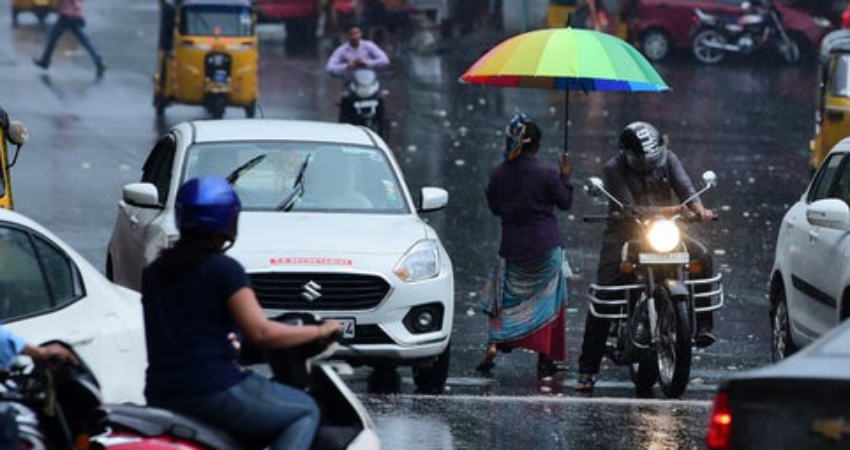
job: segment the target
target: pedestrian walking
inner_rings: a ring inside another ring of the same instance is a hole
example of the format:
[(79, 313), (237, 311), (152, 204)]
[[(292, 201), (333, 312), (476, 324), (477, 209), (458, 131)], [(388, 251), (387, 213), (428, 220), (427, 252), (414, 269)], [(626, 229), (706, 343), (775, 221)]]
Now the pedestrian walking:
[(71, 31), (77, 38), (80, 43), (89, 53), (95, 64), (98, 78), (102, 76), (106, 68), (103, 58), (98, 53), (83, 30), (85, 23), (82, 0), (59, 0), (59, 16), (57, 21), (51, 29), (44, 51), (41, 57), (33, 60), (36, 65), (46, 70), (49, 67), (54, 49), (58, 40), (65, 31)]
[(538, 352), (537, 376), (541, 379), (549, 379), (559, 368), (555, 361), (564, 361), (566, 354), (565, 321), (566, 281), (562, 272), (564, 257), (555, 209), (566, 210), (571, 207), (573, 190), (570, 180), (572, 169), (570, 159), (565, 155), (560, 156), (559, 171), (536, 158), (542, 135), (537, 124), (522, 113), (512, 118), (506, 130), (507, 144), (505, 160), (492, 171), (486, 193), (489, 206), (494, 215), (500, 217), (502, 231), (498, 262), (480, 298), (479, 308), (489, 315), (489, 342), (485, 355), (477, 369), (486, 374), (494, 365), (494, 360), (498, 350), (507, 351), (520, 347)]

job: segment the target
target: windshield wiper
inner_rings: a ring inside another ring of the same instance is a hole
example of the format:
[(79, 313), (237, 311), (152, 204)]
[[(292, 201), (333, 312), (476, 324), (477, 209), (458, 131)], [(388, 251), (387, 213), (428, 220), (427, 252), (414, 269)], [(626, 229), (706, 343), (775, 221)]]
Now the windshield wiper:
[(312, 154), (308, 154), (305, 158), (300, 167), (292, 187), (291, 191), (284, 200), (278, 207), (278, 210), (283, 211), (290, 211), (298, 200), (304, 195), (304, 185), (303, 181), (306, 170), (312, 158)]
[(243, 174), (248, 171), (252, 169), (266, 158), (266, 154), (261, 154), (247, 162), (231, 172), (226, 178), (227, 182), (233, 186)]

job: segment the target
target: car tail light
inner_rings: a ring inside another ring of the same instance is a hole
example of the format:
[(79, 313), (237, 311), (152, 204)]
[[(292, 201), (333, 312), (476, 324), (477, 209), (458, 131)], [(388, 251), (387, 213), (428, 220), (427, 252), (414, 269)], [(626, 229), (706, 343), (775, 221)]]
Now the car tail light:
[(707, 447), (712, 450), (724, 450), (731, 448), (731, 433), (732, 415), (729, 406), (729, 397), (727, 392), (720, 390), (715, 398), (710, 418), (709, 427), (707, 435)]

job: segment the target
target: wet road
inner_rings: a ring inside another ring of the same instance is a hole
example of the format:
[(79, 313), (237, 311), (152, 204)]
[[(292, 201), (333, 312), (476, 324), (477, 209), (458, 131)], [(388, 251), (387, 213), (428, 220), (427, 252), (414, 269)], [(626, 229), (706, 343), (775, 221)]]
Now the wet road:
[[(726, 278), (727, 305), (715, 321), (719, 343), (696, 354), (687, 402), (633, 401), (626, 371), (605, 365), (597, 396), (615, 400), (575, 399), (567, 387), (573, 382), (585, 311), (584, 294), (595, 270), (601, 230), (579, 221), (582, 214), (602, 211), (579, 193), (571, 212), (560, 215), (568, 258), (578, 276), (570, 282), (568, 325), (569, 371), (547, 392), (541, 390), (534, 375), (535, 356), (521, 351), (499, 356), (493, 378), (480, 378), (474, 371), (486, 338), (485, 318), (472, 312), (468, 303), (482, 284), (498, 247), (499, 225), (486, 208), (483, 193), (490, 169), (500, 159), (505, 119), (516, 110), (528, 111), (544, 128), (542, 158), (556, 159), (563, 138), (563, 94), (544, 91), (488, 88), (461, 85), (455, 80), (472, 61), (500, 39), (496, 33), (481, 33), (469, 38), (443, 43), (440, 53), (419, 53), (399, 43), (390, 50), (393, 66), (380, 76), (389, 92), (390, 142), (414, 192), (424, 185), (443, 186), (451, 193), (450, 207), (427, 217), (440, 234), (455, 264), (457, 296), (449, 399), (425, 399), (411, 396), (366, 398), (386, 440), (401, 443), (386, 448), (410, 447), (406, 429), (434, 429), (435, 437), (420, 448), (542, 447), (669, 448), (664, 442), (680, 442), (679, 447), (700, 446), (710, 396), (719, 381), (733, 372), (766, 364), (770, 358), (766, 287), (778, 225), (786, 208), (803, 192), (807, 179), (806, 147), (812, 130), (815, 72), (810, 63), (788, 68), (768, 59), (731, 62), (718, 67), (697, 66), (686, 56), (657, 66), (674, 91), (667, 94), (574, 94), (571, 100), (571, 144), (577, 181), (599, 174), (604, 161), (615, 153), (617, 132), (631, 120), (648, 120), (664, 131), (693, 178), (709, 168), (718, 173), (720, 186), (703, 199), (723, 216), (720, 222), (692, 227), (692, 232), (713, 246), (717, 265)], [(8, 25), (9, 0), (0, 0), (0, 104), (29, 127), (31, 139), (13, 172), (17, 208), (58, 234), (101, 269), (122, 184), (138, 180), (142, 163), (158, 132), (181, 121), (205, 117), (202, 109), (190, 107), (169, 107), (164, 123), (156, 120), (151, 102), (157, 23), (156, 3), (125, 0), (87, 0), (88, 32), (110, 66), (104, 79), (95, 81), (92, 63), (71, 37), (61, 40), (50, 71), (44, 73), (29, 62), (40, 52), (46, 35), (29, 17), (14, 31)], [(323, 74), (323, 60), (331, 48), (322, 42), (316, 55), (289, 57), (283, 51), (281, 27), (261, 26), (261, 105), (266, 117), (335, 120), (339, 84)], [(623, 422), (627, 432), (609, 433), (604, 423)], [(664, 432), (649, 435), (640, 424), (649, 423)], [(518, 414), (536, 419), (515, 429)], [(362, 389), (364, 373), (359, 371), (352, 383)], [(242, 118), (241, 109), (227, 111), (226, 118)], [(413, 392), (408, 378), (402, 392)], [(516, 407), (512, 406), (514, 396), (524, 396)]]

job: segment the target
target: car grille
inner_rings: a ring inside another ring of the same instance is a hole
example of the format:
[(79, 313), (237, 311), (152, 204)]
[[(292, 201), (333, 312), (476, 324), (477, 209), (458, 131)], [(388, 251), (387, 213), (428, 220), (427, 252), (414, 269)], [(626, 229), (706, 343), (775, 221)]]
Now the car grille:
[(303, 310), (315, 311), (320, 310), (362, 310), (371, 309), (379, 305), (389, 291), (390, 286), (383, 278), (371, 275), (324, 273), (255, 273), (250, 275), (253, 287), (262, 307), (270, 309)]

